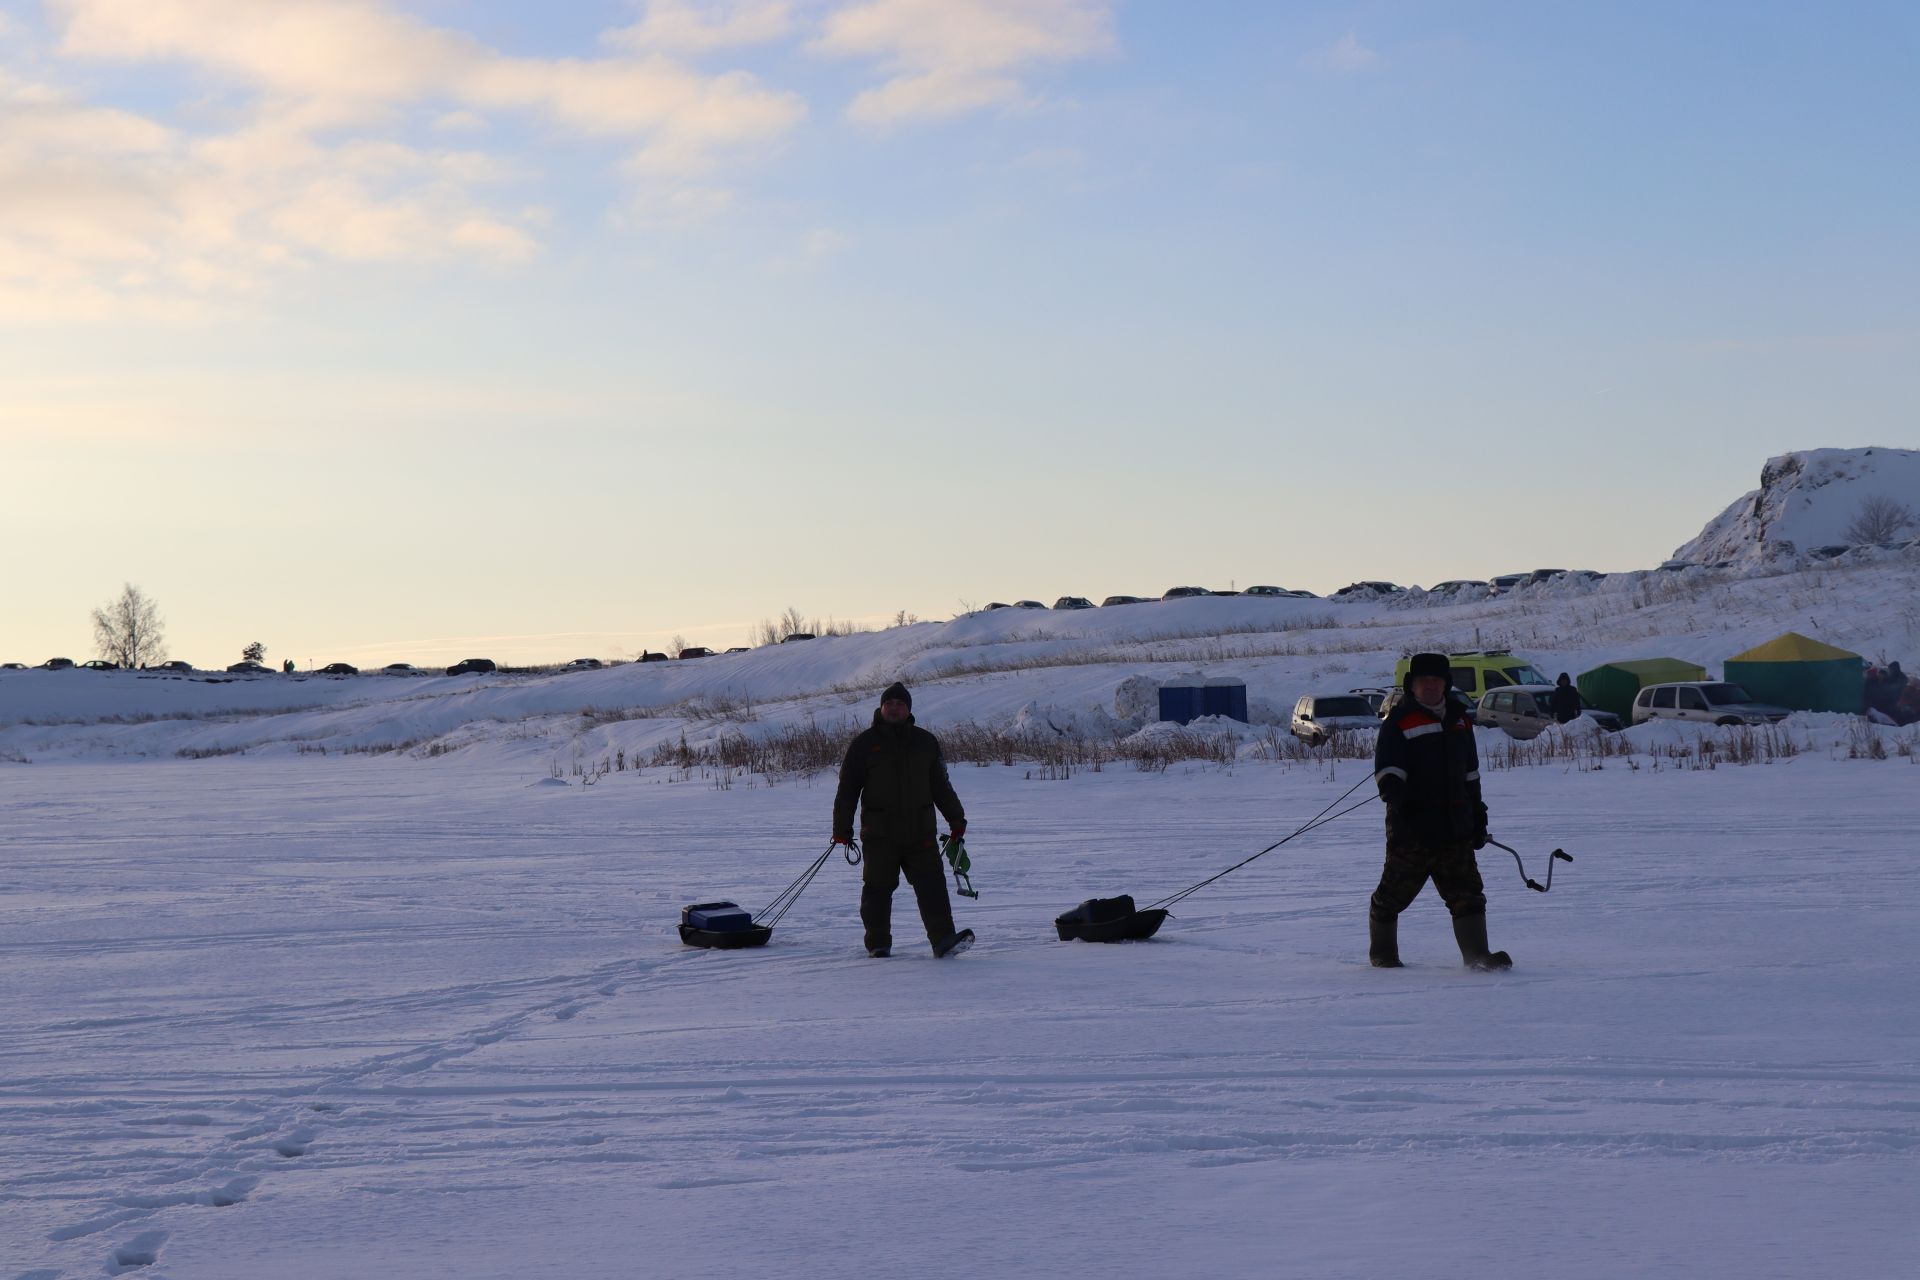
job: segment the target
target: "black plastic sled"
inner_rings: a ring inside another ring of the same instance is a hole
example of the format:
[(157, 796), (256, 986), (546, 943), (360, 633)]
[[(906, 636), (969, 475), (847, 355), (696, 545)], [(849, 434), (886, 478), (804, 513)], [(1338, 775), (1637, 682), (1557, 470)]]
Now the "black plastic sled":
[(771, 937), (772, 927), (754, 923), (749, 912), (729, 900), (690, 905), (683, 908), (679, 932), (682, 942), (690, 946), (715, 949), (741, 949), (765, 945)]
[(1148, 939), (1155, 934), (1169, 914), (1164, 908), (1137, 910), (1131, 895), (1086, 900), (1073, 910), (1056, 917), (1055, 926), (1060, 940), (1106, 943)]

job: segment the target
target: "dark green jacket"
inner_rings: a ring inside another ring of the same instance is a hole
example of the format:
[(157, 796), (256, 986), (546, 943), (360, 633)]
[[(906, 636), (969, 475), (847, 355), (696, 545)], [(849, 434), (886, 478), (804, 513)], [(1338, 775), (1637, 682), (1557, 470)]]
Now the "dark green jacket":
[(937, 840), (936, 806), (954, 829), (965, 828), (965, 812), (950, 783), (937, 738), (909, 719), (898, 727), (886, 724), (877, 710), (871, 727), (854, 738), (843, 763), (834, 804), (833, 831), (836, 838), (852, 837), (856, 804), (860, 810), (860, 838), (863, 844), (934, 847)]

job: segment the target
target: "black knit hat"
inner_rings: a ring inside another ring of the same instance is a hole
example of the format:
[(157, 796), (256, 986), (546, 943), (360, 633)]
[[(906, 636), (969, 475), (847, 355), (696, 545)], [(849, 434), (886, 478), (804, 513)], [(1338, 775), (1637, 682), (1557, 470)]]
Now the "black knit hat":
[(1415, 654), (1411, 657), (1407, 674), (1407, 686), (1410, 690), (1412, 680), (1424, 676), (1437, 676), (1451, 684), (1451, 667), (1446, 654), (1428, 652)]
[(895, 682), (886, 689), (881, 696), (881, 703), (896, 700), (904, 702), (911, 708), (912, 698), (910, 693), (903, 683)]

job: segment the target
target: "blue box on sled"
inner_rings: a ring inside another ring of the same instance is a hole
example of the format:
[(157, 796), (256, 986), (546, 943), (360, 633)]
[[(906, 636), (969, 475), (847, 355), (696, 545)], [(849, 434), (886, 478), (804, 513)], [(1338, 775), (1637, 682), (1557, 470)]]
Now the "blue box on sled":
[(752, 924), (751, 913), (730, 901), (723, 901), (685, 906), (682, 913), (682, 924), (694, 928), (712, 932), (739, 932), (750, 928)]

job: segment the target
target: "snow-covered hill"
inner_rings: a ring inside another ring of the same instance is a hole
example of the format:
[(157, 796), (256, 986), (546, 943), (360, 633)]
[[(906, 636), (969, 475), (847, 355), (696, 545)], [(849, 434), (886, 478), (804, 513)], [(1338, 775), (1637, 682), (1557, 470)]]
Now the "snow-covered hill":
[(1868, 503), (1876, 499), (1905, 507), (1910, 517), (1903, 528), (1889, 529), (1886, 541), (1920, 536), (1920, 451), (1885, 448), (1825, 449), (1790, 453), (1769, 459), (1762, 471), (1760, 488), (1738, 499), (1674, 554), (1676, 559), (1707, 565), (1729, 561), (1752, 564), (1810, 553), (1817, 548), (1855, 542), (1847, 533)]
[(1283, 723), (1298, 696), (1388, 684), (1400, 656), (1421, 649), (1510, 648), (1552, 675), (1616, 660), (1675, 656), (1716, 670), (1725, 659), (1791, 628), (1880, 661), (1899, 659), (1920, 670), (1920, 549), (1865, 552), (1811, 565), (1622, 574), (1595, 582), (1569, 577), (1466, 603), (1419, 595), (1368, 603), (1216, 596), (1082, 611), (1007, 610), (684, 662), (639, 664), (553, 676), (175, 678), (135, 672), (0, 672), (0, 762), (57, 758), (164, 758), (236, 752), (461, 751), (483, 744), (523, 754), (535, 769), (557, 756), (637, 756), (683, 739), (696, 747), (728, 735), (764, 736), (811, 722), (836, 730), (867, 718), (878, 690), (901, 678), (916, 690), (916, 714), (936, 728), (969, 722), (1003, 731), (1046, 728), (1109, 741), (1143, 728), (1142, 684), (1197, 671), (1246, 681), (1255, 725)]

